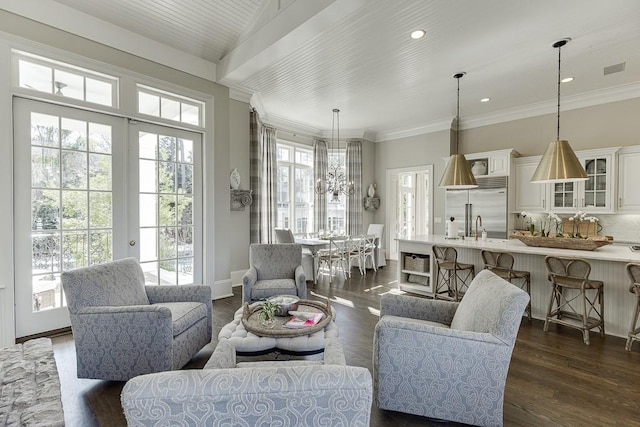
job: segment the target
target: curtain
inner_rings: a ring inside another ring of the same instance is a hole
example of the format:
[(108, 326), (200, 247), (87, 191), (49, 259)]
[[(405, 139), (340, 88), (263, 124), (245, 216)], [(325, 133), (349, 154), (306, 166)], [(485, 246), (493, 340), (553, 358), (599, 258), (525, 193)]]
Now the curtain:
[[(328, 155), (326, 141), (319, 139), (314, 139), (314, 183), (318, 183), (319, 179), (322, 183), (326, 182), (326, 178), (328, 170)], [(320, 229), (327, 229), (327, 202), (326, 193), (320, 194), (316, 193), (314, 199), (314, 230), (317, 234)]]
[(276, 140), (276, 129), (266, 126), (262, 126), (260, 130), (262, 159), (262, 176), (264, 177), (262, 187), (263, 191), (261, 203), (261, 243), (275, 243), (275, 234), (274, 230), (277, 225), (277, 163)]
[(260, 139), (258, 123), (259, 118), (257, 111), (253, 110), (250, 113), (250, 188), (252, 191), (253, 202), (250, 206), (250, 243), (260, 243), (261, 203), (260, 204), (262, 193), (261, 185), (262, 181), (261, 172)]
[(354, 182), (354, 193), (346, 198), (346, 226), (347, 234), (352, 235), (362, 234), (363, 222), (362, 176), (362, 140), (348, 140), (346, 150), (346, 178), (348, 182)]
[(276, 135), (276, 129), (260, 125), (258, 113), (251, 110), (250, 117), (250, 187), (252, 191), (253, 201), (250, 211), (250, 243), (271, 243), (275, 241), (274, 232), (277, 222), (276, 188), (277, 180)]

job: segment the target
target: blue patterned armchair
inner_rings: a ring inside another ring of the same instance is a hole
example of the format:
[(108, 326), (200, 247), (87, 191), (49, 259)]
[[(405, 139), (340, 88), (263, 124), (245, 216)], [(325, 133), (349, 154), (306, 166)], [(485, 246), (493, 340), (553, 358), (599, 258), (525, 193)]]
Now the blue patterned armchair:
[(524, 310), (530, 300), (527, 293), (497, 276), (488, 270), (483, 270), (474, 279), (460, 302), (425, 299), (403, 295), (385, 294), (381, 300), (380, 319), (374, 331), (374, 398), (379, 408), (475, 425), (503, 426), (504, 389), (512, 352)]
[(124, 381), (142, 374), (179, 369), (185, 365), (198, 351), (211, 341), (212, 327), (212, 305), (210, 287), (203, 285), (173, 286), (145, 286), (144, 275), (139, 263), (132, 257), (103, 264), (64, 272), (61, 278), (69, 309), (76, 350), (78, 378), (87, 378)]
[(306, 278), (302, 265), (302, 247), (298, 244), (251, 244), (250, 249), (250, 254), (249, 258), (250, 268), (243, 276), (242, 281), (243, 302), (251, 303), (277, 295), (295, 295), (303, 299), (307, 297)]
[(369, 369), (346, 365), (341, 342), (336, 338), (329, 338), (326, 343), (324, 361), (311, 361), (307, 360), (236, 363), (236, 350), (230, 341), (220, 341), (204, 369), (160, 373), (140, 376), (127, 382), (120, 399), (129, 426), (183, 425), (204, 426), (264, 426), (277, 425), (283, 427), (326, 426), (363, 427), (369, 425), (372, 399), (372, 380)]

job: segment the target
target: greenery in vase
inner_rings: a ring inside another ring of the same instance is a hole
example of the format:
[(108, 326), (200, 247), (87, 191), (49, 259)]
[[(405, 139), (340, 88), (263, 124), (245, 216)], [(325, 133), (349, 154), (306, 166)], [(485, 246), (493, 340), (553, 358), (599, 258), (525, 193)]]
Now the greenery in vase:
[(275, 303), (269, 301), (265, 301), (262, 305), (262, 309), (259, 314), (259, 319), (262, 324), (267, 324), (273, 322), (276, 316), (276, 313), (278, 309), (278, 305)]

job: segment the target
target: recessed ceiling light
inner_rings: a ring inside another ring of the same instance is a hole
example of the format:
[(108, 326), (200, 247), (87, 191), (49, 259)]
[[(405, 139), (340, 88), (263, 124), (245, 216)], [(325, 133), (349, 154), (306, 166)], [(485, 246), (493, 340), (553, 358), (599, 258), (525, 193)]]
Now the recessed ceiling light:
[(564, 83), (570, 82), (574, 80), (574, 77), (566, 77), (562, 79), (561, 82)]
[(490, 101), (491, 99), (492, 98), (484, 97), (486, 98), (482, 98), (480, 101), (480, 102), (485, 103)]
[(411, 32), (410, 37), (413, 39), (419, 39), (425, 36), (426, 32), (423, 30), (415, 30)]

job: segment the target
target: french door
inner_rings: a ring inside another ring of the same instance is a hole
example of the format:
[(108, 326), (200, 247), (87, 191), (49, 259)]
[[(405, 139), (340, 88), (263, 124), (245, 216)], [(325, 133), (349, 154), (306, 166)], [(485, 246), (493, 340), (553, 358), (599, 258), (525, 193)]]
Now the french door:
[(130, 147), (130, 177), (138, 177), (130, 182), (129, 221), (135, 228), (130, 231), (129, 247), (131, 256), (138, 258), (144, 271), (146, 284), (174, 285), (202, 283), (202, 252), (201, 213), (201, 169), (200, 164), (202, 139), (200, 134), (144, 123), (138, 122), (131, 125), (129, 133)]
[(199, 165), (202, 135), (143, 123), (130, 126), (123, 118), (35, 101), (14, 98), (14, 167), (16, 336), (21, 337), (69, 326), (70, 322), (60, 278), (61, 272), (129, 256), (140, 258), (148, 284), (186, 284), (201, 280), (201, 245), (197, 237), (201, 219), (199, 214), (201, 174)]

